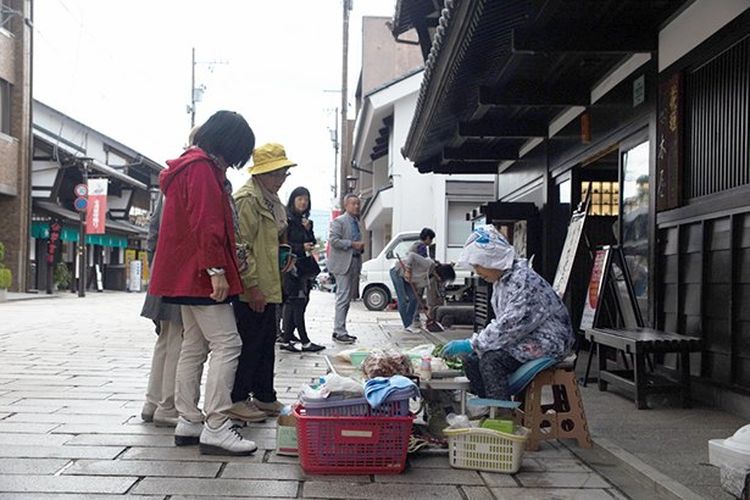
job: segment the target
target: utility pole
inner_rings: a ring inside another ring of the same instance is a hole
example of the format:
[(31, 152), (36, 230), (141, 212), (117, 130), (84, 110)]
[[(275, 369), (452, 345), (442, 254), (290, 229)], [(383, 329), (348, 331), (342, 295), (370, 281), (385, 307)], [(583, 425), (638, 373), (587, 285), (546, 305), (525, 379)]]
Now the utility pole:
[(190, 95), (191, 103), (187, 107), (187, 111), (191, 116), (191, 130), (195, 125), (196, 103), (201, 101), (203, 94), (206, 89), (206, 86), (202, 84), (196, 87), (195, 74), (197, 64), (208, 64), (210, 72), (213, 72), (214, 65), (221, 64), (228, 64), (228, 62), (223, 60), (203, 61), (196, 61), (195, 54), (195, 47), (192, 48), (191, 71), (191, 84)]
[(192, 47), (192, 53), (191, 76), (191, 86), (190, 90), (191, 100), (190, 110), (191, 118), (191, 130), (195, 125), (195, 69), (196, 64), (195, 57), (195, 47)]
[(347, 173), (347, 164), (349, 156), (350, 145), (348, 143), (348, 56), (349, 26), (349, 13), (352, 8), (352, 4), (353, 0), (343, 0), (343, 6), (342, 68), (341, 101), (341, 124), (340, 128), (341, 158), (341, 163), (339, 175), (337, 182), (338, 187), (343, 191), (337, 194), (338, 201), (340, 202), (346, 185), (345, 180)]
[(333, 144), (335, 153), (334, 168), (334, 197), (338, 197), (338, 185), (339, 185), (337, 172), (339, 152), (340, 145), (339, 136), (338, 111), (338, 107), (335, 112), (335, 128), (333, 132), (331, 140)]

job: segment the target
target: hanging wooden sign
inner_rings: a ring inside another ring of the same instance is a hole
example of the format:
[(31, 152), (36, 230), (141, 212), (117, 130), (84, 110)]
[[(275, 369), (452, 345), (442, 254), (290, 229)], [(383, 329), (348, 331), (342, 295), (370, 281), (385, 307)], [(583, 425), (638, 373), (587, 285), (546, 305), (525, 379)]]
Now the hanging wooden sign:
[(678, 207), (680, 203), (682, 176), (682, 145), (681, 141), (683, 117), (682, 100), (682, 73), (677, 73), (668, 79), (661, 82), (659, 86), (657, 120), (657, 158), (656, 162), (657, 172), (657, 210), (661, 211)]

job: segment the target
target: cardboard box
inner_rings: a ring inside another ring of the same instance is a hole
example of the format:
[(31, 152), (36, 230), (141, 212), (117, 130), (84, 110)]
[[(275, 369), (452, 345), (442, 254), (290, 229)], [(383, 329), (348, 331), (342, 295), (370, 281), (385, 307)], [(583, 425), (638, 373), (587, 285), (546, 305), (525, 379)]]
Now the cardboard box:
[(292, 415), (283, 415), (278, 417), (277, 424), (277, 442), (276, 453), (279, 455), (298, 456), (298, 444), (297, 435), (296, 418)]

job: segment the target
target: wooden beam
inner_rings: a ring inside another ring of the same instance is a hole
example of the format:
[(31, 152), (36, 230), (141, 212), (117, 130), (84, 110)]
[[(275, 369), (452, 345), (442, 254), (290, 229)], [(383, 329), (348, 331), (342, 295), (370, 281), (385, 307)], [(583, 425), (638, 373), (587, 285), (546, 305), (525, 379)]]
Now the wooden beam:
[(497, 173), (498, 167), (498, 162), (444, 160), (440, 155), (429, 159), (423, 162), (414, 163), (420, 173), (427, 173), (431, 172), (435, 173), (454, 174), (488, 174)]
[(548, 133), (548, 125), (541, 123), (530, 123), (526, 121), (515, 121), (512, 123), (501, 123), (496, 121), (482, 120), (484, 121), (466, 122), (462, 122), (458, 124), (458, 135), (465, 138), (518, 138), (547, 137)]
[(431, 50), (432, 44), (432, 40), (430, 37), (428, 27), (425, 19), (420, 17), (418, 21), (415, 25), (415, 28), (417, 32), (418, 38), (424, 61), (427, 61)]
[(388, 149), (388, 144), (386, 143), (384, 144), (378, 144), (373, 147), (372, 150), (373, 153), (377, 153), (383, 151), (387, 151)]
[(496, 107), (515, 106), (557, 107), (590, 106), (590, 92), (572, 91), (565, 89), (537, 89), (527, 86), (519, 89), (515, 84), (512, 88), (500, 90), (489, 87), (479, 87), (479, 105), (483, 105)]
[(386, 149), (377, 151), (373, 150), (373, 152), (370, 156), (371, 161), (375, 161), (387, 155), (388, 153), (387, 147)]
[(498, 171), (498, 162), (459, 161), (449, 161), (436, 165), (431, 172), (446, 174), (496, 174)]
[(593, 28), (583, 25), (581, 26), (550, 26), (543, 29), (513, 29), (512, 34), (512, 52), (517, 53), (533, 54), (540, 53), (573, 53), (614, 54), (656, 52), (658, 45), (658, 32), (641, 26), (616, 26), (605, 29)]
[(479, 148), (466, 145), (460, 148), (445, 148), (443, 154), (443, 159), (447, 161), (454, 160), (460, 161), (497, 162), (508, 160), (513, 161), (518, 160), (519, 156), (519, 152), (517, 146), (507, 146), (500, 148)]

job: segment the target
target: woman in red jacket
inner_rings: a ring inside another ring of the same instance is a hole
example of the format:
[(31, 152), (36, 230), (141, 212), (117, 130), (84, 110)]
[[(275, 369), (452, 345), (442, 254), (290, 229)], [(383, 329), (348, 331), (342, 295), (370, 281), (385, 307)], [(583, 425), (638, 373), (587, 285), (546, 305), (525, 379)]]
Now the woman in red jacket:
[[(230, 395), (242, 343), (239, 336), (230, 300), (242, 291), (236, 243), (237, 218), (231, 195), (231, 185), (225, 175), (227, 167), (241, 168), (249, 160), (255, 145), (254, 133), (242, 116), (231, 111), (219, 111), (201, 126), (194, 139), (194, 146), (187, 149), (179, 158), (167, 162), (169, 167), (160, 173), (160, 186), (164, 196), (162, 218), (149, 289), (150, 294), (163, 297), (164, 302), (179, 304), (184, 327), (183, 339), (175, 385), (175, 406), (179, 415), (175, 433), (176, 445), (199, 444), (201, 453), (236, 455), (249, 455), (257, 449), (255, 443), (241, 437), (225, 412), (232, 404)], [(211, 354), (204, 405), (205, 417), (198, 407), (202, 369), (210, 350)]]

